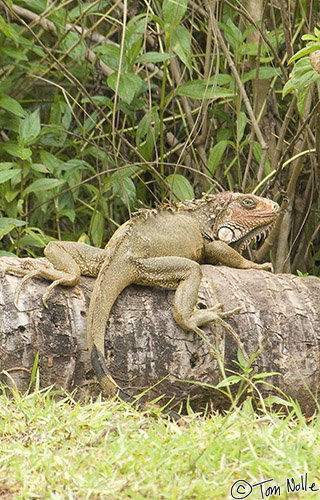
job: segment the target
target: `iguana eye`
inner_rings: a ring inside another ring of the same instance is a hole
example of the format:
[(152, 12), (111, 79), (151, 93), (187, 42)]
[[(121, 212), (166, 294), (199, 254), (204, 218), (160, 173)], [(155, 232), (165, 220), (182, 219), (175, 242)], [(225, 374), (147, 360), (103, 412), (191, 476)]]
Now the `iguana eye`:
[(251, 198), (244, 198), (241, 202), (242, 205), (246, 208), (255, 208), (257, 204), (256, 201)]

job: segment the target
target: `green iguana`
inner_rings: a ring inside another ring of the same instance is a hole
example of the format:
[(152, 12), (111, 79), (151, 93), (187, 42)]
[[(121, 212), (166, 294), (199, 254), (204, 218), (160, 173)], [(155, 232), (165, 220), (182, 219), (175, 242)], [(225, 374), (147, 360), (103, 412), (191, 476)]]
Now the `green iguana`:
[(22, 272), (25, 276), (17, 289), (16, 300), (23, 283), (34, 276), (44, 277), (53, 281), (42, 298), (45, 306), (49, 295), (56, 285), (74, 286), (79, 282), (81, 274), (89, 276), (97, 277), (91, 298), (88, 315), (88, 346), (92, 364), (101, 386), (108, 396), (117, 396), (122, 399), (132, 401), (133, 399), (121, 390), (113, 379), (106, 365), (104, 354), (105, 329), (111, 309), (116, 299), (123, 289), (133, 283), (145, 286), (157, 286), (176, 289), (174, 300), (174, 319), (184, 330), (202, 333), (201, 326), (226, 314), (219, 312), (221, 304), (205, 309), (197, 309), (198, 292), (202, 274), (200, 263), (215, 264), (219, 262), (234, 268), (272, 270), (271, 263), (258, 264), (243, 258), (237, 250), (242, 251), (252, 240), (265, 234), (275, 220), (279, 212), (278, 204), (268, 199), (246, 194), (224, 192), (216, 195), (207, 195), (201, 199), (163, 207), (158, 210), (143, 210), (118, 228), (104, 249), (98, 249), (82, 243), (66, 242), (50, 242), (44, 250), (45, 255), (49, 261), (48, 265), (40, 264), (35, 260), (27, 259), (35, 270)]

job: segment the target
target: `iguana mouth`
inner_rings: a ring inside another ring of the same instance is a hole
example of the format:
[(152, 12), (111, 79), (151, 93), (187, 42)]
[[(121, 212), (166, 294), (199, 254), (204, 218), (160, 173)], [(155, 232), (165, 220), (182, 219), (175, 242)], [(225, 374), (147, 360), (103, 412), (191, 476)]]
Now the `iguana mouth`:
[(231, 246), (236, 250), (240, 252), (244, 250), (253, 242), (261, 241), (261, 239), (267, 237), (267, 236), (274, 225), (273, 221), (262, 226), (255, 228), (243, 235), (243, 227), (242, 229), (232, 224), (227, 224), (219, 228), (218, 233), (218, 240), (223, 241)]
[(267, 237), (274, 225), (274, 221), (264, 226), (256, 228), (252, 230), (247, 234), (240, 238), (230, 243), (233, 248), (241, 253), (253, 242), (258, 242)]

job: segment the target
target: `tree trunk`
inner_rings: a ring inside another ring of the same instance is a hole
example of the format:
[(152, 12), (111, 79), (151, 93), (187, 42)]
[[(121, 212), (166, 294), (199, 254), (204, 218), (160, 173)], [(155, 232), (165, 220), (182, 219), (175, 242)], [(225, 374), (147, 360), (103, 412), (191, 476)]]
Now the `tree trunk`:
[[(171, 406), (177, 408), (189, 398), (191, 407), (198, 412), (208, 406), (217, 409), (227, 408), (231, 402), (215, 388), (193, 382), (198, 382), (214, 386), (222, 380), (221, 364), (228, 376), (233, 371), (242, 373), (235, 362), (239, 345), (248, 358), (255, 356), (252, 366), (254, 373), (279, 372), (263, 380), (281, 389), (288, 396), (299, 401), (303, 411), (308, 415), (314, 411), (316, 404), (309, 391), (316, 396), (320, 388), (320, 364), (319, 345), (320, 323), (320, 279), (281, 274), (275, 275), (264, 271), (231, 269), (226, 267), (205, 265), (202, 269), (204, 274), (199, 296), (199, 307), (210, 307), (221, 301), (225, 311), (240, 307), (239, 311), (224, 319), (233, 330), (233, 335), (217, 322), (203, 328), (211, 342), (216, 355), (210, 354), (207, 344), (198, 334), (183, 331), (173, 320), (173, 291), (149, 287), (130, 286), (122, 292), (115, 304), (108, 324), (105, 345), (107, 363), (116, 381), (129, 394), (136, 395), (151, 387), (145, 398), (150, 400), (165, 394), (163, 401), (174, 398)], [(70, 289), (58, 287), (50, 295), (47, 310), (43, 306), (41, 300), (48, 284), (45, 280), (36, 278), (27, 282), (21, 291), (18, 311), (13, 304), (14, 292), (22, 277), (6, 274), (0, 281), (0, 342), (2, 379), (6, 383), (12, 379), (22, 392), (28, 388), (32, 369), (37, 350), (40, 354), (39, 363), (41, 388), (51, 385), (70, 391), (77, 387), (77, 396), (83, 398), (89, 394), (97, 394), (99, 389), (93, 375), (86, 346), (86, 315), (94, 279), (82, 277), (80, 285)], [(258, 387), (264, 397), (278, 393), (269, 385), (259, 383)], [(21, 265), (20, 259), (1, 258), (0, 268), (10, 265)]]

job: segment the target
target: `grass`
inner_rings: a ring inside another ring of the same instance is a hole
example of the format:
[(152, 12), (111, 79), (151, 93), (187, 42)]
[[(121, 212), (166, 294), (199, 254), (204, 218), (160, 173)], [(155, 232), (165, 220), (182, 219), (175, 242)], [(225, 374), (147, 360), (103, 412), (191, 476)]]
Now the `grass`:
[[(274, 413), (255, 414), (249, 399), (240, 407), (224, 415), (219, 414), (205, 418), (194, 415), (187, 417), (189, 427), (182, 427), (163, 418), (136, 411), (129, 406), (115, 402), (96, 402), (84, 405), (74, 401), (69, 395), (57, 401), (49, 390), (20, 396), (16, 391), (3, 390), (0, 399), (0, 499), (116, 499), (153, 500), (198, 499), (218, 499), (245, 498), (244, 493), (250, 491), (250, 485), (269, 479), (274, 479), (261, 487), (256, 485), (248, 497), (253, 499), (266, 498), (314, 499), (319, 497), (320, 492), (304, 491), (299, 483), (302, 475), (308, 474), (309, 487), (315, 481), (315, 487), (320, 488), (320, 416), (307, 421), (301, 414), (298, 407), (287, 417)], [(236, 484), (245, 488), (231, 491), (232, 484), (241, 479), (248, 482)], [(287, 491), (287, 477), (293, 490), (293, 478), (299, 491)], [(278, 485), (280, 490), (270, 490)]]

